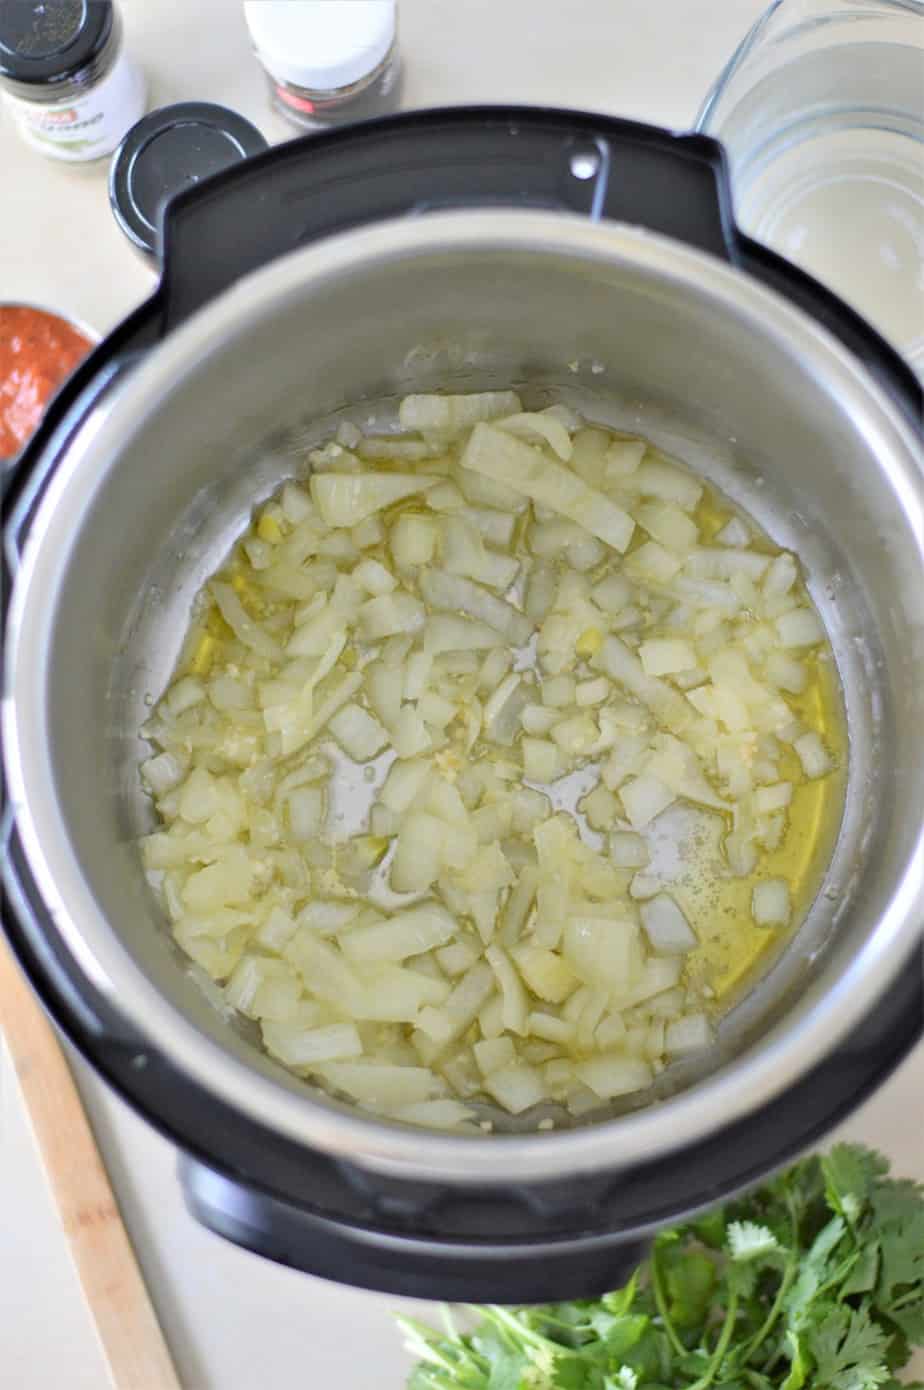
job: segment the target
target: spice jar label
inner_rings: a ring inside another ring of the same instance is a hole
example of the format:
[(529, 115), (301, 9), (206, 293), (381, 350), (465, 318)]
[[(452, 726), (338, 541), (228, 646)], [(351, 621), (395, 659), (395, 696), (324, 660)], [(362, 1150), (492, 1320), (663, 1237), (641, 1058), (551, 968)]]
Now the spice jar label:
[(25, 100), (8, 92), (2, 92), (2, 98), (23, 139), (46, 155), (72, 162), (90, 161), (111, 153), (132, 125), (144, 114), (146, 93), (144, 76), (139, 68), (123, 53), (116, 62), (111, 72), (83, 95), (59, 102), (43, 103)]

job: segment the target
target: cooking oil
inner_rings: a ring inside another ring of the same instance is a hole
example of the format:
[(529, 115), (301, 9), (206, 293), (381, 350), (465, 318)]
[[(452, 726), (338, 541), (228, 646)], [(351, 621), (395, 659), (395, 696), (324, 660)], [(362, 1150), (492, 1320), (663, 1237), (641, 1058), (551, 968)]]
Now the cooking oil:
[[(687, 829), (671, 888), (701, 942), (687, 964), (690, 981), (710, 987), (718, 1005), (730, 1006), (795, 933), (816, 898), (835, 845), (842, 817), (847, 777), (847, 728), (839, 677), (830, 648), (822, 647), (800, 657), (808, 675), (805, 691), (798, 695), (787, 693), (786, 699), (796, 718), (819, 733), (834, 762), (834, 769), (821, 779), (807, 779), (794, 749), (783, 743), (779, 778), (794, 785), (780, 848), (762, 852), (755, 872), (745, 877), (731, 877), (720, 848), (729, 823), (712, 813), (701, 813), (695, 827)], [(708, 545), (734, 516), (741, 516), (753, 534), (749, 547), (775, 556), (781, 552), (747, 514), (738, 511), (716, 491), (707, 488), (695, 514), (703, 542)], [(789, 886), (792, 906), (790, 925), (782, 931), (758, 927), (750, 913), (755, 884), (766, 879), (784, 879)], [(800, 579), (802, 598), (808, 597)]]

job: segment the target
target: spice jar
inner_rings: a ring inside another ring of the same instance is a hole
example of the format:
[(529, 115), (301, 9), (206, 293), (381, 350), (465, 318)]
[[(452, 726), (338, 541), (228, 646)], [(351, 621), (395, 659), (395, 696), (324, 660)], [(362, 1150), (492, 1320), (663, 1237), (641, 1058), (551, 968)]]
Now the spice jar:
[(111, 0), (2, 0), (0, 7), (0, 95), (23, 140), (47, 156), (71, 162), (93, 161), (111, 153), (131, 126), (145, 113), (145, 77), (124, 51), (120, 17)]
[(342, 122), (364, 120), (397, 109), (400, 97), (400, 68), (397, 43), (396, 0), (245, 0), (244, 10), (253, 45), (267, 75), (272, 106), (283, 117), (300, 129), (314, 130)]

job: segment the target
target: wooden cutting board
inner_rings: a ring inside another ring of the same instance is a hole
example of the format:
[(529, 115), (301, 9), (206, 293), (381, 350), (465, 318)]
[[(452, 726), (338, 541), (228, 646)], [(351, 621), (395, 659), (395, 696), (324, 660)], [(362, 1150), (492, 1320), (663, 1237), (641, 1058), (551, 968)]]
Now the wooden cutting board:
[(109, 1370), (112, 1390), (182, 1390), (71, 1073), (52, 1027), (2, 936), (0, 936), (0, 1023), (81, 1284)]

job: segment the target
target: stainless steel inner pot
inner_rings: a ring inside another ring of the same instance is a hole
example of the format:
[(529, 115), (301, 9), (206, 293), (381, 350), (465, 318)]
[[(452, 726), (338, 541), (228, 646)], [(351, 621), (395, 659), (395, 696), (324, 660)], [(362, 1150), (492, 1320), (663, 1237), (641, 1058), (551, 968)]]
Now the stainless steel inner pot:
[[(624, 225), (594, 225), (565, 213), (493, 211), (436, 213), (340, 235), (253, 273), (176, 331), (113, 389), (82, 427), (42, 499), (23, 551), (9, 617), (4, 728), (11, 796), (26, 856), (43, 898), (81, 970), (140, 1035), (196, 1083), (275, 1132), (378, 1171), (470, 1184), (515, 1174), (523, 1181), (637, 1162), (710, 1135), (790, 1086), (838, 1043), (885, 992), (919, 936), (924, 861), (924, 760), (917, 754), (924, 717), (924, 459), (911, 427), (861, 367), (828, 333), (781, 298), (711, 257)], [(755, 990), (725, 1020), (709, 1057), (661, 1082), (659, 1103), (554, 1133), (456, 1137), (419, 1132), (360, 1115), (285, 1073), (214, 1007), (177, 949), (141, 870), (135, 838), (152, 824), (136, 771), (147, 750), (136, 733), (176, 662), (194, 595), (246, 524), (252, 507), (297, 470), (297, 454), (344, 418), (389, 425), (397, 397), (410, 390), (481, 389), (516, 383), (538, 401), (551, 391), (594, 419), (642, 433), (699, 470), (800, 558), (835, 647), (849, 717), (850, 767), (846, 815), (824, 887), (799, 932)]]

